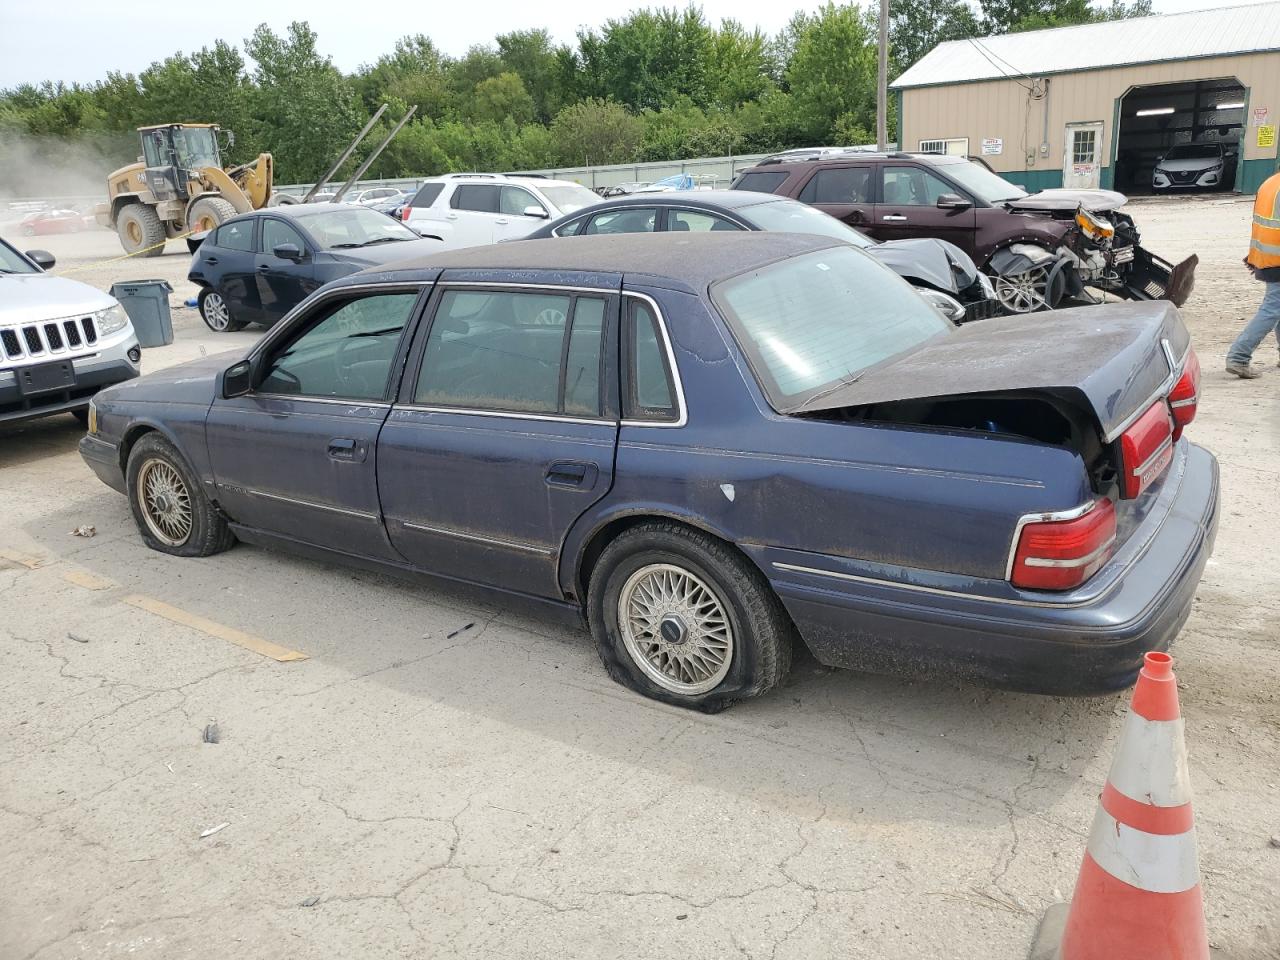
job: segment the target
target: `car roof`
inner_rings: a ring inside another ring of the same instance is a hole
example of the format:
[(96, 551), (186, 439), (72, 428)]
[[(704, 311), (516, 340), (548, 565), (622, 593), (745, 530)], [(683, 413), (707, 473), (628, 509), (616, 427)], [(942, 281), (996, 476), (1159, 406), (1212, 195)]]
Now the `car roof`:
[(889, 152), (851, 150), (845, 153), (801, 155), (794, 153), (777, 154), (766, 158), (747, 170), (753, 171), (766, 170), (774, 167), (801, 168), (807, 165), (823, 165), (863, 161), (912, 160), (941, 165), (962, 162), (971, 162), (967, 157), (937, 153), (893, 151)]
[(284, 204), (246, 212), (226, 221), (246, 219), (256, 216), (267, 215), (279, 216), (285, 219), (301, 220), (322, 213), (345, 209), (354, 210), (367, 210), (368, 208), (360, 204), (343, 202), (339, 203), (320, 202), (306, 204), (300, 203)]
[[(402, 274), (420, 272), (437, 275), (440, 270), (531, 272), (628, 275), (667, 279), (672, 285), (704, 291), (711, 283), (791, 256), (844, 244), (834, 238), (811, 235), (745, 231), (737, 232), (643, 233), (514, 241), (466, 248), (398, 262), (365, 271), (365, 282), (373, 272), (392, 280), (405, 278)], [(546, 277), (528, 282), (549, 282)]]

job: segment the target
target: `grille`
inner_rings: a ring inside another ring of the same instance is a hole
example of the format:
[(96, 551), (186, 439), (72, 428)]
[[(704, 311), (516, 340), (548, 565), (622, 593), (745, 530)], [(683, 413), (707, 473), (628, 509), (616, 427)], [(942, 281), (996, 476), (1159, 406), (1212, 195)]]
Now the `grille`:
[(0, 330), (0, 355), (11, 360), (29, 357), (41, 357), (95, 344), (98, 338), (92, 317), (81, 317)]
[(1193, 182), (1201, 171), (1178, 171), (1170, 173), (1171, 181), (1177, 183), (1189, 183)]

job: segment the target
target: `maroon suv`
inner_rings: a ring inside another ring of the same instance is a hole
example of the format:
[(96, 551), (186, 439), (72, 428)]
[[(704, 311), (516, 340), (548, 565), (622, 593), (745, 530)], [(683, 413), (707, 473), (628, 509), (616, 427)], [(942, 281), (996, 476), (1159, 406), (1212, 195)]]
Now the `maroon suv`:
[(984, 167), (963, 157), (931, 154), (850, 151), (834, 155), (772, 157), (741, 173), (731, 187), (781, 195), (807, 202), (882, 241), (934, 236), (963, 248), (991, 278), (1005, 310), (1020, 313), (1056, 307), (1065, 297), (1087, 296), (1085, 286), (1131, 299), (1167, 299), (1180, 306), (1191, 293), (1197, 259), (1194, 255), (1175, 267), (1139, 246), (1140, 236), (1132, 218), (1118, 210), (1128, 198), (1114, 191), (1052, 189), (1030, 194)]

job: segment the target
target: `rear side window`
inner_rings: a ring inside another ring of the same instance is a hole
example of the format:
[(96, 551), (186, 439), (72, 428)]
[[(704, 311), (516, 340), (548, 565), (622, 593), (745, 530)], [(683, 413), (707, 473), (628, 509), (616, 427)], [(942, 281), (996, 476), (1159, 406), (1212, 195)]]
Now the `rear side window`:
[(422, 186), (415, 196), (411, 204), (412, 207), (429, 207), (436, 201), (443, 189), (444, 184), (440, 183), (429, 183)]
[(665, 345), (655, 313), (647, 303), (632, 299), (624, 341), (625, 353), (626, 386), (624, 405), (624, 417), (629, 420), (664, 422), (674, 421), (678, 417), (673, 380), (667, 364)]
[(471, 184), (463, 184), (456, 188), (450, 199), (450, 206), (455, 209), (494, 213), (499, 212), (499, 187), (495, 185)]
[(786, 180), (789, 174), (785, 171), (759, 171), (743, 173), (732, 185), (730, 189), (752, 191), (773, 194)]
[(618, 210), (603, 212), (592, 217), (582, 232), (587, 235), (598, 235), (654, 232), (658, 211), (654, 208), (640, 208), (628, 207)]
[(214, 237), (214, 245), (226, 249), (250, 252), (254, 249), (253, 238), (253, 231), (254, 219), (247, 219), (242, 221), (229, 222), (219, 227)]
[(667, 230), (674, 232), (739, 231), (743, 228), (724, 218), (713, 214), (691, 210), (669, 209), (667, 213)]
[(414, 397), (415, 403), (510, 412), (594, 416), (600, 415), (601, 344), (605, 303), (604, 298), (559, 294), (474, 290), (450, 290), (442, 297), (429, 332)]
[(805, 203), (820, 204), (846, 204), (871, 202), (871, 167), (848, 167), (819, 169), (811, 178), (800, 193), (798, 199)]

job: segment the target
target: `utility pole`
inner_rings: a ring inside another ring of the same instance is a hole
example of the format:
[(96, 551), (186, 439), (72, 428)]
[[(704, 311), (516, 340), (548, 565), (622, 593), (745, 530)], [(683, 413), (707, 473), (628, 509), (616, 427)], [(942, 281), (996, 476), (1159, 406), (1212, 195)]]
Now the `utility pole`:
[(877, 149), (883, 153), (887, 148), (887, 77), (889, 0), (880, 0), (879, 9), (879, 53), (877, 87)]

